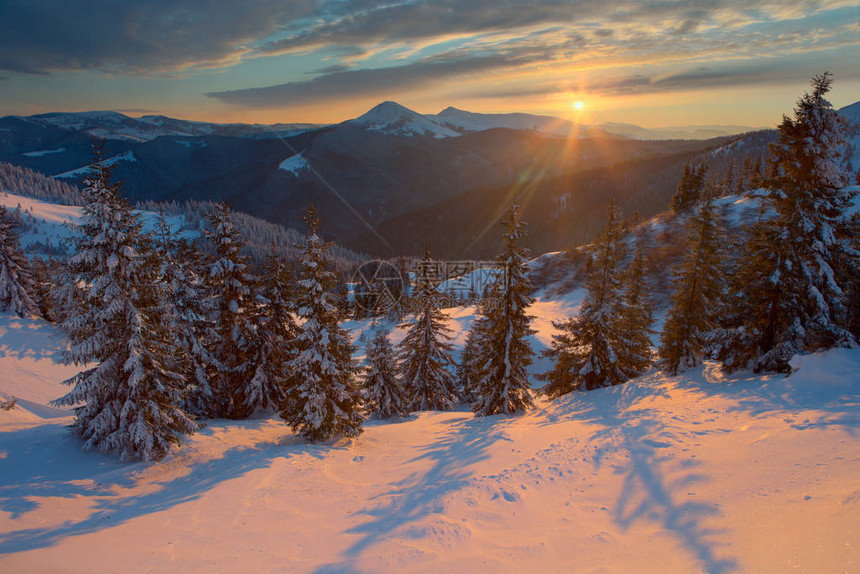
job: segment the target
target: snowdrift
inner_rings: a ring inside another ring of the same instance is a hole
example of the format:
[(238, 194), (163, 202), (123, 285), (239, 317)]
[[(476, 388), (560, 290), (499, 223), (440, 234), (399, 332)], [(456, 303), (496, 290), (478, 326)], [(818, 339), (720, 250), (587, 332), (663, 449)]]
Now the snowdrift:
[[(721, 572), (850, 571), (860, 560), (860, 447), (860, 350), (842, 350), (796, 358), (793, 376), (723, 375), (714, 364), (674, 378), (655, 372), (622, 386), (563, 397), (521, 417), (473, 418), (470, 412), (423, 412), (395, 422), (369, 422), (359, 439), (323, 444), (304, 444), (274, 415), (241, 422), (214, 420), (161, 463), (124, 464), (107, 455), (79, 451), (80, 441), (66, 429), (71, 414), (46, 405), (65, 391), (58, 383), (75, 371), (56, 362), (63, 336), (46, 322), (0, 316), (0, 395), (18, 397), (18, 408), (0, 412), (0, 569), (4, 572), (76, 572), (111, 571), (206, 572), (294, 571), (305, 572), (474, 571), (621, 572)], [(545, 336), (539, 322), (570, 311), (573, 304), (537, 303), (539, 341)], [(456, 322), (470, 319), (465, 309)]]

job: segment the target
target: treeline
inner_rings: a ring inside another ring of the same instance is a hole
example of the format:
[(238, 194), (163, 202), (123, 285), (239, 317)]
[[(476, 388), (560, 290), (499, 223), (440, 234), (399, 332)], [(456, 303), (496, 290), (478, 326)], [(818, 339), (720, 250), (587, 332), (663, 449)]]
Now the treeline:
[[(329, 248), (318, 235), (319, 218), (314, 208), (308, 210), (299, 266), (290, 266), (273, 247), (261, 272), (253, 273), (229, 208), (222, 204), (210, 215), (204, 235), (215, 249), (210, 255), (173, 236), (163, 219), (156, 232), (144, 233), (139, 216), (120, 195), (107, 166), (96, 164), (83, 192), (87, 200), (72, 255), (48, 294), (19, 251), (11, 224), (0, 225), (0, 307), (22, 315), (40, 313), (40, 300), (68, 334), (72, 344), (64, 360), (87, 368), (67, 382), (74, 388), (56, 404), (75, 406), (75, 427), (86, 447), (118, 452), (125, 458), (158, 459), (207, 418), (244, 418), (261, 409), (272, 409), (300, 435), (312, 440), (357, 436), (366, 417), (392, 418), (420, 410), (446, 410), (467, 402), (477, 416), (522, 413), (534, 404), (526, 370), (534, 359), (527, 308), (533, 301), (519, 207), (513, 204), (504, 219), (503, 247), (495, 263), (503, 270), (486, 287), (459, 362), (455, 362), (428, 250), (409, 283), (414, 314), (406, 316), (406, 337), (393, 349), (384, 330), (376, 333), (368, 347), (368, 368), (359, 370), (349, 336), (340, 325), (349, 309), (338, 301)], [(707, 178), (703, 169), (690, 166), (678, 187), (672, 208), (687, 215), (682, 260), (674, 271), (674, 290), (656, 354), (651, 348), (652, 314), (645, 278), (646, 253), (630, 239), (629, 228), (613, 201), (601, 236), (585, 256), (585, 295), (579, 315), (559, 322), (548, 355), (553, 361), (543, 392), (550, 397), (624, 383), (656, 365), (672, 375), (711, 357), (728, 370), (789, 372), (794, 354), (855, 344), (860, 333), (860, 219), (848, 211), (857, 193), (846, 188), (853, 176), (844, 168), (845, 125), (825, 98), (833, 80), (826, 74), (813, 78), (812, 91), (799, 100), (792, 118), (785, 117), (763, 169), (749, 168), (764, 188), (762, 214), (741, 237), (727, 236), (713, 202), (723, 185)]]
[[(253, 274), (230, 209), (222, 203), (209, 217), (205, 237), (214, 247), (214, 254), (203, 253), (194, 245), (174, 236), (164, 216), (154, 231), (144, 231), (140, 214), (119, 194), (119, 185), (111, 181), (111, 166), (96, 162), (85, 183), (83, 217), (76, 230), (72, 254), (52, 278), (36, 278), (21, 251), (10, 222), (3, 220), (0, 296), (1, 309), (25, 316), (44, 315), (56, 321), (71, 340), (63, 361), (85, 368), (65, 383), (73, 388), (53, 404), (75, 408), (74, 430), (83, 438), (83, 448), (115, 452), (125, 459), (157, 460), (207, 418), (243, 419), (260, 410), (272, 409), (301, 436), (311, 440), (356, 436), (367, 416), (388, 417), (426, 409), (449, 409), (471, 398), (477, 415), (520, 412), (532, 404), (525, 368), (532, 358), (525, 338), (530, 332), (525, 311), (530, 301), (525, 252), (518, 246), (523, 234), (515, 206), (507, 219), (506, 249), (498, 261), (508, 272), (486, 292), (495, 301), (476, 322), (471, 337), (472, 360), (461, 370), (468, 383), (455, 376), (451, 348), (429, 264), (416, 276), (412, 299), (424, 303), (408, 323), (408, 333), (395, 355), (379, 335), (369, 351), (370, 369), (360, 373), (349, 335), (339, 324), (348, 314), (335, 294), (338, 283), (327, 244), (317, 234), (319, 219), (312, 205), (305, 218), (309, 232), (300, 246), (300, 265), (294, 269), (273, 247), (261, 273)], [(428, 251), (423, 263), (432, 262)]]
[[(253, 268), (260, 268), (264, 263), (273, 244), (287, 261), (296, 262), (301, 252), (293, 246), (304, 242), (304, 236), (297, 231), (241, 212), (235, 212), (232, 217), (235, 226), (244, 239), (244, 254), (248, 256)], [(0, 189), (24, 196), (52, 203), (73, 206), (84, 206), (89, 202), (82, 190), (75, 186), (31, 170), (0, 161)], [(134, 209), (184, 218), (184, 229), (200, 232), (206, 229), (211, 214), (218, 210), (216, 202), (191, 200), (183, 202), (169, 201), (165, 202), (151, 201), (133, 203)], [(345, 275), (351, 272), (363, 259), (361, 255), (339, 245), (333, 245), (331, 251), (334, 267), (338, 273)], [(42, 245), (33, 246), (32, 251), (38, 254), (53, 257), (64, 252), (61, 246), (46, 242)], [(18, 223), (23, 230), (36, 224), (18, 210), (10, 210), (7, 217), (18, 218)], [(213, 253), (213, 246), (202, 237), (198, 246), (204, 252)]]

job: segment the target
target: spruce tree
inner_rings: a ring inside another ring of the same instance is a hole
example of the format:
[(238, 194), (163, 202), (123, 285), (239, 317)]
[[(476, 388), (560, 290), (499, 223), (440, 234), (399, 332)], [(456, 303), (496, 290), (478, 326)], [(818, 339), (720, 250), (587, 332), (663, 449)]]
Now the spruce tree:
[(255, 319), (255, 327), (257, 356), (255, 374), (250, 381), (247, 402), (263, 408), (270, 406), (276, 409), (284, 400), (284, 382), (288, 377), (287, 364), (290, 359), (290, 344), (298, 333), (298, 328), (293, 317), (294, 305), (290, 298), (289, 290), (294, 281), (289, 269), (277, 253), (272, 244), (259, 290), (259, 298), (263, 300)]
[(81, 294), (73, 299), (81, 305), (69, 314), (62, 324), (72, 342), (64, 357), (66, 363), (95, 365), (64, 382), (75, 386), (68, 394), (56, 400), (54, 404), (76, 406), (74, 427), (84, 440), (84, 448), (118, 452), (123, 459), (138, 458), (153, 460), (163, 457), (171, 444), (178, 444), (181, 436), (196, 431), (196, 423), (178, 406), (182, 400), (183, 383), (181, 375), (171, 370), (165, 359), (172, 352), (169, 325), (164, 319), (165, 293), (157, 279), (158, 263), (149, 237), (143, 234), (139, 217), (119, 194), (119, 186), (112, 183), (110, 167), (96, 162), (83, 193), (89, 202), (83, 209), (82, 223), (77, 226), (76, 251), (70, 261), (70, 270)]
[(399, 355), (399, 369), (409, 402), (409, 411), (440, 410), (450, 410), (459, 402), (456, 381), (451, 371), (454, 364), (451, 354), (450, 331), (444, 324), (446, 316), (439, 307), (440, 296), (436, 291), (430, 272), (432, 260), (428, 246), (425, 250), (422, 264), (418, 268), (416, 291), (412, 297), (413, 307), (417, 307), (417, 315), (414, 321), (409, 325), (407, 334), (398, 347)]
[(18, 237), (13, 228), (12, 223), (8, 220), (6, 209), (0, 205), (0, 310), (9, 312), (22, 317), (37, 317), (41, 315), (40, 309), (36, 299), (39, 289), (26, 257), (20, 249)]
[(352, 358), (353, 349), (348, 334), (338, 323), (340, 313), (331, 291), (335, 285), (335, 275), (327, 269), (330, 263), (325, 245), (317, 233), (319, 222), (315, 209), (312, 205), (305, 216), (308, 232), (303, 254), (301, 279), (298, 285), (298, 314), (304, 320), (292, 345), (292, 358), (286, 365), (291, 376), (286, 387), (286, 397), (280, 408), (280, 416), (300, 435), (310, 440), (323, 440), (334, 437), (350, 437), (360, 435), (363, 419), (361, 412), (361, 391), (356, 382), (356, 366)]
[(721, 246), (722, 236), (711, 193), (707, 191), (696, 212), (687, 225), (688, 235), (686, 243), (687, 251), (683, 261), (674, 273), (674, 282), (676, 286), (662, 334), (659, 352), (663, 370), (672, 375), (697, 365), (702, 361), (709, 335), (717, 328), (722, 309), (723, 277)]
[(211, 300), (205, 296), (206, 290), (200, 278), (203, 257), (195, 246), (173, 235), (162, 212), (156, 230), (156, 251), (159, 255), (160, 265), (158, 280), (167, 292), (164, 317), (172, 337), (173, 350), (168, 358), (173, 370), (182, 374), (185, 383), (182, 406), (183, 410), (197, 417), (207, 417), (213, 414), (213, 396), (210, 377), (214, 360), (206, 347), (204, 337), (211, 327), (209, 321)]
[(244, 243), (231, 218), (231, 211), (227, 204), (221, 202), (209, 216), (210, 229), (205, 231), (205, 235), (215, 245), (215, 254), (208, 265), (206, 282), (212, 299), (211, 308), (211, 328), (206, 338), (209, 353), (213, 362), (210, 377), (213, 394), (212, 416), (234, 419), (247, 418), (258, 405), (251, 397), (251, 382), (255, 374), (255, 348), (254, 316), (257, 312), (257, 303), (254, 297), (254, 278), (249, 271), (247, 258), (241, 253)]
[(474, 353), (476, 399), (472, 407), (477, 416), (486, 416), (501, 413), (509, 414), (520, 413), (533, 406), (530, 391), (527, 368), (533, 362), (533, 353), (528, 338), (534, 331), (529, 327), (530, 319), (525, 310), (534, 300), (530, 295), (531, 283), (528, 277), (527, 260), (527, 250), (520, 245), (525, 234), (524, 225), (519, 219), (519, 206), (515, 203), (510, 209), (504, 222), (507, 230), (504, 236), (505, 249), (497, 260), (504, 273), (496, 278), (493, 297), (484, 311), (485, 320), (476, 322)]
[(459, 361), (456, 367), (456, 375), (458, 386), (458, 391), (463, 401), (469, 404), (473, 403), (477, 397), (477, 365), (479, 357), (477, 353), (477, 337), (476, 332), (481, 329), (479, 322), (485, 318), (477, 315), (469, 331), (467, 333), (466, 337)]
[(367, 347), (367, 355), (368, 365), (363, 384), (365, 407), (370, 416), (379, 419), (409, 416), (405, 391), (397, 378), (395, 354), (385, 331), (379, 329)]
[(586, 280), (587, 293), (581, 307), (580, 315), (552, 325), (561, 332), (552, 336), (553, 340), (545, 355), (556, 360), (553, 369), (540, 376), (549, 383), (542, 389), (549, 397), (556, 397), (575, 390), (588, 390), (619, 384), (630, 378), (629, 366), (619, 360), (622, 320), (624, 306), (621, 294), (621, 284), (618, 263), (623, 253), (619, 235), (619, 214), (614, 202), (609, 205), (606, 228), (596, 246), (596, 253)]
[(855, 193), (842, 189), (850, 180), (842, 166), (844, 123), (825, 97), (832, 85), (832, 75), (826, 73), (812, 78), (812, 93), (806, 93), (797, 103), (793, 119), (785, 116), (779, 128), (779, 142), (771, 146), (771, 176), (766, 186), (769, 192), (764, 201), (776, 213), (775, 217), (762, 220), (751, 229), (743, 258), (734, 281), (737, 296), (718, 352), (726, 369), (750, 368), (755, 371), (788, 371), (790, 359), (795, 353), (849, 344), (852, 338), (846, 327), (846, 283), (837, 269), (857, 267), (857, 257), (847, 252), (845, 238), (849, 234), (845, 213)]
[(621, 315), (621, 325), (619, 331), (619, 343), (617, 347), (618, 360), (622, 368), (630, 378), (637, 376), (649, 368), (653, 362), (650, 335), (654, 333), (651, 327), (653, 322), (651, 311), (648, 301), (648, 297), (644, 261), (641, 249), (637, 247), (631, 263), (625, 275), (622, 298), (623, 305)]
[(680, 213), (685, 212), (694, 206), (698, 201), (704, 186), (707, 167), (703, 164), (694, 166), (689, 163), (685, 165), (682, 176), (671, 202), (671, 208), (674, 213)]

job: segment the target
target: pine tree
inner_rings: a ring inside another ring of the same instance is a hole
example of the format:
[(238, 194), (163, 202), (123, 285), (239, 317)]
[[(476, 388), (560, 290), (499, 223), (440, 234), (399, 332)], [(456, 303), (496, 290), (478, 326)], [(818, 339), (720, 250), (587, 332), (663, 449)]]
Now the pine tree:
[(650, 335), (654, 333), (651, 327), (653, 322), (651, 311), (648, 300), (644, 261), (641, 250), (637, 247), (631, 263), (625, 275), (625, 284), (623, 290), (623, 303), (619, 333), (619, 343), (617, 347), (618, 359), (622, 369), (626, 372), (629, 379), (639, 375), (650, 367), (653, 362)]
[(504, 236), (505, 248), (497, 261), (504, 272), (496, 279), (493, 300), (486, 308), (484, 315), (485, 319), (476, 323), (474, 357), (477, 396), (472, 408), (478, 417), (502, 413), (508, 414), (520, 413), (533, 406), (530, 391), (527, 368), (533, 362), (533, 352), (527, 338), (535, 332), (529, 327), (530, 319), (525, 310), (535, 300), (530, 296), (531, 287), (527, 266), (527, 250), (520, 245), (525, 234), (524, 225), (519, 219), (519, 206), (515, 203), (510, 209), (504, 222), (507, 230)]
[(37, 317), (42, 315), (36, 299), (39, 290), (37, 282), (32, 273), (29, 263), (20, 248), (18, 238), (4, 208), (0, 205), (0, 310), (9, 312), (22, 317)]
[(552, 370), (543, 374), (539, 377), (549, 382), (543, 390), (549, 397), (556, 397), (575, 390), (589, 390), (622, 383), (630, 377), (629, 366), (619, 360), (620, 331), (624, 306), (622, 298), (618, 262), (623, 254), (619, 234), (619, 214), (614, 202), (609, 205), (606, 228), (596, 247), (596, 257), (591, 265), (586, 282), (587, 294), (582, 305), (580, 315), (562, 322), (553, 322), (554, 327), (562, 332), (554, 335), (552, 345), (544, 354), (556, 361)]
[(263, 408), (270, 406), (276, 408), (281, 404), (284, 398), (284, 382), (288, 377), (287, 364), (291, 358), (290, 353), (290, 344), (299, 331), (292, 314), (295, 305), (290, 300), (289, 287), (294, 281), (289, 269), (277, 253), (274, 243), (271, 248), (265, 271), (259, 291), (259, 296), (264, 302), (258, 309), (255, 325), (257, 357), (255, 361), (256, 367), (254, 377), (250, 380), (247, 402)]
[(215, 244), (215, 254), (208, 266), (206, 282), (213, 300), (211, 321), (212, 327), (206, 338), (209, 353), (213, 361), (209, 378), (213, 393), (213, 416), (235, 419), (247, 418), (258, 405), (250, 396), (253, 378), (256, 370), (254, 349), (255, 335), (253, 328), (257, 302), (254, 297), (255, 281), (248, 268), (247, 258), (241, 254), (243, 242), (232, 220), (229, 206), (221, 202), (209, 218), (210, 229), (205, 231), (205, 236)]
[(213, 393), (209, 377), (215, 362), (202, 339), (211, 328), (209, 321), (211, 300), (205, 297), (205, 289), (200, 278), (203, 267), (203, 257), (196, 248), (173, 234), (162, 212), (156, 230), (156, 251), (159, 256), (160, 265), (158, 280), (166, 290), (167, 295), (165, 305), (164, 319), (168, 324), (173, 343), (173, 350), (167, 358), (173, 370), (182, 374), (185, 383), (182, 406), (183, 410), (197, 417), (207, 417), (213, 414)]
[(379, 419), (409, 416), (405, 392), (397, 377), (395, 355), (394, 350), (388, 339), (387, 333), (382, 330), (378, 330), (367, 348), (368, 367), (364, 379), (364, 398), (366, 410), (374, 417)]
[(696, 166), (686, 164), (680, 181), (671, 202), (671, 208), (674, 213), (680, 213), (688, 211), (691, 207), (695, 206), (698, 201), (704, 186), (707, 168), (704, 164)]
[(408, 399), (410, 411), (439, 410), (451, 410), (459, 401), (456, 382), (451, 372), (454, 363), (451, 355), (450, 330), (443, 324), (446, 317), (439, 307), (439, 298), (430, 276), (430, 268), (432, 261), (429, 248), (425, 248), (424, 258), (418, 272), (416, 291), (413, 297), (413, 307), (418, 307), (417, 317), (408, 327), (408, 333), (399, 346), (399, 368)]
[(850, 220), (848, 228), (848, 235), (845, 242), (847, 245), (844, 251), (839, 270), (839, 276), (847, 286), (847, 328), (857, 340), (860, 340), (860, 266), (855, 263), (860, 256), (860, 214), (854, 213)]
[(664, 371), (673, 375), (699, 364), (703, 358), (709, 334), (718, 327), (718, 319), (721, 315), (723, 299), (721, 243), (722, 239), (718, 218), (714, 208), (712, 194), (708, 191), (699, 206), (698, 211), (688, 223), (687, 252), (683, 261), (674, 274), (675, 289), (661, 338), (659, 353)]
[(825, 98), (832, 85), (832, 75), (825, 73), (812, 79), (812, 93), (806, 93), (797, 103), (793, 119), (785, 116), (779, 128), (779, 142), (771, 146), (771, 176), (766, 186), (769, 192), (764, 201), (776, 212), (776, 217), (762, 220), (751, 229), (744, 256), (734, 281), (737, 298), (718, 352), (726, 369), (750, 368), (755, 371), (788, 371), (790, 358), (798, 352), (849, 344), (852, 335), (845, 329), (847, 284), (837, 271), (841, 260), (843, 267), (856, 267), (858, 258), (846, 252), (847, 225), (845, 211), (855, 193), (840, 189), (850, 181), (842, 166), (844, 122)]
[(304, 321), (292, 345), (293, 358), (286, 364), (291, 377), (287, 384), (286, 397), (280, 408), (280, 415), (293, 429), (309, 440), (323, 440), (333, 437), (350, 437), (360, 435), (363, 419), (361, 412), (361, 391), (355, 380), (357, 370), (352, 357), (352, 346), (348, 333), (338, 325), (339, 312), (331, 292), (336, 277), (327, 268), (330, 262), (326, 251), (327, 247), (317, 233), (319, 222), (315, 208), (311, 205), (305, 218), (308, 229), (302, 264), (302, 278), (299, 283), (298, 314)]
[(463, 401), (469, 404), (473, 403), (477, 397), (477, 365), (479, 357), (477, 353), (477, 337), (475, 333), (481, 329), (480, 322), (485, 318), (478, 315), (473, 322), (472, 326), (467, 333), (460, 359), (456, 367), (456, 376), (458, 384), (458, 391)]
[(196, 423), (178, 406), (182, 399), (183, 380), (164, 362), (171, 352), (169, 326), (163, 319), (165, 294), (157, 280), (157, 264), (149, 237), (142, 234), (140, 219), (120, 195), (118, 185), (111, 183), (110, 167), (98, 162), (92, 168), (93, 175), (86, 180), (84, 193), (89, 202), (83, 209), (83, 221), (77, 228), (76, 253), (70, 260), (70, 269), (82, 294), (75, 299), (82, 306), (67, 317), (62, 325), (72, 342), (64, 358), (66, 363), (96, 364), (65, 382), (75, 386), (69, 393), (54, 402), (58, 405), (76, 405), (74, 427), (84, 440), (84, 448), (118, 452), (123, 459), (138, 458), (153, 460), (163, 457), (171, 444), (178, 444), (181, 436), (196, 431)]

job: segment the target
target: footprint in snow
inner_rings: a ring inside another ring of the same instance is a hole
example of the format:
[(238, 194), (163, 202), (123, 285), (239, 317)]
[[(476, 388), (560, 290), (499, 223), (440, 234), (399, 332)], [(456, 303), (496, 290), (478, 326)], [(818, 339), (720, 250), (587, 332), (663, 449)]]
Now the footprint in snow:
[(669, 443), (663, 442), (650, 439), (642, 439), (641, 442), (643, 444), (655, 448), (667, 448), (673, 446)]
[(516, 496), (512, 493), (503, 490), (494, 494), (491, 500), (495, 500), (501, 497), (505, 500), (509, 502), (516, 502)]

